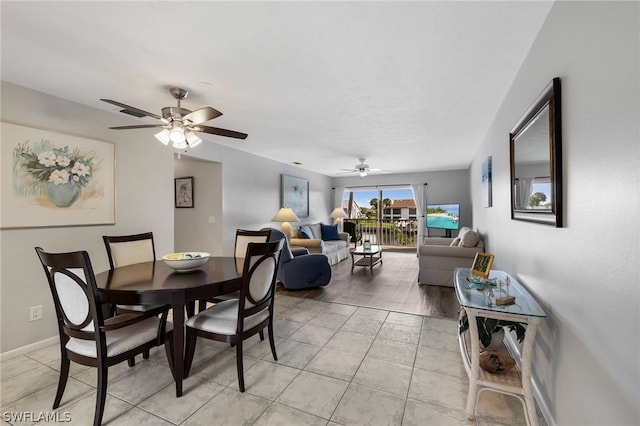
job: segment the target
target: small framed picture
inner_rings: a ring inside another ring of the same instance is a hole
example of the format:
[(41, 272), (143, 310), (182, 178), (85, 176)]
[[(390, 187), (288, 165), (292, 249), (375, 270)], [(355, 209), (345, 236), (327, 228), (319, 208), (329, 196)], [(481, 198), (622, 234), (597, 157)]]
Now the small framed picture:
[(175, 208), (194, 208), (194, 202), (193, 177), (184, 177), (180, 178), (175, 178)]
[(486, 253), (476, 253), (471, 270), (472, 274), (485, 278), (487, 278), (489, 274), (493, 261), (494, 255)]

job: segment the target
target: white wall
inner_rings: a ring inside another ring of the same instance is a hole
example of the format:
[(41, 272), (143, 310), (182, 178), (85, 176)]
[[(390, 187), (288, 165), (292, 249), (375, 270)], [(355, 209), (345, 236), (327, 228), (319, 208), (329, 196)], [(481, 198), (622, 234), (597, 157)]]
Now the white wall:
[[(638, 204), (639, 164), (639, 2), (555, 2), (550, 14), (473, 160), (471, 171), (474, 223), (486, 235), (495, 259), (494, 268), (509, 271), (537, 295), (549, 314), (536, 342), (534, 369), (536, 380), (552, 422), (564, 425), (615, 425), (640, 424), (639, 301), (639, 209)], [(539, 93), (556, 75), (562, 79), (563, 163), (566, 216), (564, 229), (510, 220), (508, 133)], [(483, 209), (480, 203), (481, 186), (479, 178), (482, 163), (488, 155), (493, 156), (494, 208)]]
[[(101, 236), (153, 231), (157, 252), (170, 252), (173, 248), (173, 232), (165, 232), (173, 226), (173, 193), (166, 190), (173, 187), (173, 155), (161, 145), (140, 137), (136, 132), (115, 132), (106, 128), (117, 123), (115, 115), (7, 83), (2, 81), (2, 120), (114, 142), (116, 157), (116, 225), (96, 226), (14, 229), (3, 229), (0, 233), (2, 251), (0, 281), (1, 336), (0, 351), (4, 352), (57, 335), (54, 307), (44, 273), (33, 248), (39, 245), (50, 252), (88, 250), (96, 273), (108, 269), (108, 261)], [(43, 321), (29, 322), (29, 307), (43, 305)]]
[[(222, 245), (223, 235), (222, 194), (223, 190), (222, 175), (222, 164), (217, 162), (195, 160), (183, 154), (180, 159), (175, 159), (174, 174), (176, 178), (193, 176), (194, 202), (194, 208), (176, 208), (174, 216), (174, 236), (176, 252), (191, 251), (207, 252), (215, 256), (223, 255), (223, 249)], [(214, 223), (209, 223), (209, 217), (213, 218)]]
[[(216, 254), (232, 254), (235, 228), (255, 229), (265, 226), (281, 226), (270, 221), (280, 206), (280, 174), (284, 173), (309, 179), (310, 188), (310, 217), (304, 221), (328, 221), (333, 203), (330, 178), (302, 170), (295, 166), (276, 162), (206, 141), (188, 153), (193, 158), (184, 164), (184, 174), (197, 176), (195, 200), (196, 205), (204, 204), (203, 211), (179, 208), (181, 214), (194, 214), (203, 232), (193, 241), (174, 241), (174, 167), (182, 175), (181, 160), (175, 160), (173, 151), (156, 142), (149, 131), (112, 131), (106, 127), (131, 122), (120, 114), (109, 113), (2, 81), (2, 120), (114, 142), (116, 146), (116, 225), (107, 226), (13, 229), (1, 229), (0, 234), (1, 262), (0, 283), (0, 354), (58, 335), (53, 306), (45, 277), (34, 250), (35, 245), (51, 251), (88, 250), (96, 273), (108, 269), (108, 262), (101, 236), (153, 231), (158, 255), (169, 253), (178, 248), (192, 250), (210, 243), (210, 251)], [(43, 305), (43, 320), (29, 323), (29, 306)], [(224, 185), (209, 194), (203, 181), (220, 179)], [(213, 227), (207, 223), (212, 211), (217, 218)], [(212, 170), (207, 167), (213, 163), (196, 162), (197, 159), (218, 163)]]

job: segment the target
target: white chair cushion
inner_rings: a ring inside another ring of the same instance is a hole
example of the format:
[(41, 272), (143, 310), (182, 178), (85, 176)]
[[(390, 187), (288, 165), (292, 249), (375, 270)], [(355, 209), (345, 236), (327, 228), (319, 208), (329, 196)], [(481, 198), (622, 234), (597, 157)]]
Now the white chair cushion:
[[(212, 333), (228, 335), (234, 335), (237, 331), (237, 327), (239, 299), (233, 299), (221, 302), (191, 317), (185, 324), (189, 327)], [(244, 329), (247, 330), (253, 327), (269, 317), (269, 311), (266, 309), (244, 320)]]
[[(157, 338), (160, 318), (150, 318), (145, 320), (123, 328), (106, 332), (107, 356), (111, 357), (125, 352)], [(94, 340), (84, 340), (75, 338), (71, 338), (66, 345), (66, 349), (77, 354), (93, 358), (97, 358), (96, 343)], [(173, 329), (173, 324), (167, 320), (166, 327), (167, 333)]]

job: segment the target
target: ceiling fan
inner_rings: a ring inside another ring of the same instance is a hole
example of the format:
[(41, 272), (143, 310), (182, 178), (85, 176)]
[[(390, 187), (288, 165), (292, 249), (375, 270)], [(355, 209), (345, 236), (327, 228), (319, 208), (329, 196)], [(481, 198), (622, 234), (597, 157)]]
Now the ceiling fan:
[(194, 132), (200, 132), (240, 139), (246, 139), (248, 134), (215, 127), (205, 126), (201, 124), (222, 115), (222, 113), (211, 107), (206, 107), (193, 111), (181, 107), (181, 102), (190, 94), (187, 90), (175, 87), (171, 87), (168, 92), (177, 100), (177, 107), (163, 107), (160, 115), (146, 111), (109, 99), (99, 99), (105, 102), (123, 108), (120, 112), (137, 117), (151, 117), (161, 121), (160, 124), (137, 125), (110, 127), (108, 128), (119, 130), (150, 128), (162, 128), (163, 130), (156, 134), (156, 138), (166, 145), (171, 141), (173, 148), (184, 149), (195, 146), (202, 141)]
[(366, 158), (359, 158), (360, 164), (356, 164), (353, 169), (340, 169), (342, 170), (346, 173), (358, 173), (360, 177), (365, 177), (370, 172), (382, 172), (382, 169), (372, 168), (367, 164), (364, 163), (365, 159)]

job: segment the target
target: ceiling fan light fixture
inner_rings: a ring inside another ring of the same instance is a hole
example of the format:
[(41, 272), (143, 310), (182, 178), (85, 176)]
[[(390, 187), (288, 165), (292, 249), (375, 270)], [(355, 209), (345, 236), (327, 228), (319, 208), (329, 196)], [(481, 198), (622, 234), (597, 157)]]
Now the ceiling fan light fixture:
[(187, 129), (185, 133), (186, 140), (190, 148), (191, 147), (192, 148), (196, 146), (202, 142), (202, 138), (201, 140), (196, 134), (191, 131)]
[(170, 137), (170, 133), (168, 129), (163, 129), (163, 130), (156, 134), (155, 135), (156, 138), (162, 143), (166, 146), (168, 145), (171, 140)]
[(359, 176), (362, 177), (366, 177), (367, 175), (367, 171), (363, 169), (359, 170)]
[(176, 144), (180, 144), (181, 145), (185, 143), (185, 133), (184, 129), (180, 126), (173, 126), (170, 132), (170, 139), (173, 143), (174, 148)]

